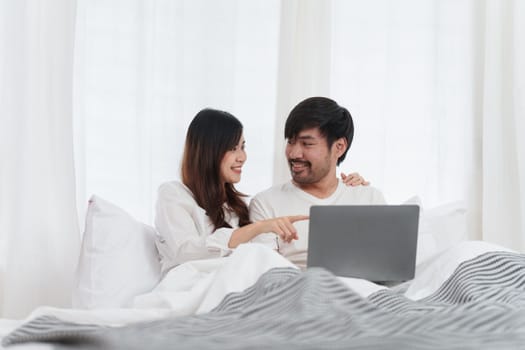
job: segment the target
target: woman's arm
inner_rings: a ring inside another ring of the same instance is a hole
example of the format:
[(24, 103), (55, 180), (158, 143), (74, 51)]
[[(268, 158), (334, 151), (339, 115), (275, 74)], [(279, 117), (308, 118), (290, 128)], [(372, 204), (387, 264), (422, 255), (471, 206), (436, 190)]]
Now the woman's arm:
[(298, 239), (297, 232), (293, 224), (295, 221), (306, 220), (310, 217), (303, 215), (297, 215), (295, 216), (287, 216), (264, 220), (253, 223), (239, 228), (233, 231), (228, 246), (231, 248), (235, 248), (240, 244), (250, 241), (261, 233), (274, 233), (281, 237), (282, 241), (289, 242), (294, 239)]

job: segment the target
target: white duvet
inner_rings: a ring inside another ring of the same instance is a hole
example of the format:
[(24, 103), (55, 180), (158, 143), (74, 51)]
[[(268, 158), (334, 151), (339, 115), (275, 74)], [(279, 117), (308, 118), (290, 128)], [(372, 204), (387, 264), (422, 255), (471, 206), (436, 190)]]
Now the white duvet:
[[(54, 315), (62, 319), (80, 323), (91, 323), (103, 325), (122, 325), (128, 323), (162, 318), (168, 316), (178, 316), (203, 313), (210, 311), (229, 293), (242, 291), (254, 284), (263, 273), (275, 267), (295, 267), (292, 263), (274, 251), (264, 246), (256, 244), (243, 244), (228, 257), (190, 262), (180, 265), (169, 272), (152, 292), (135, 297), (134, 308), (124, 309), (79, 310), (44, 307), (37, 308), (26, 320), (16, 321), (0, 320), (0, 331), (2, 336), (20, 324), (40, 315)], [(417, 266), (415, 278), (410, 284), (405, 294), (408, 298), (416, 300), (427, 296), (438, 289), (441, 284), (451, 275), (460, 263), (490, 251), (510, 251), (499, 246), (479, 241), (467, 241), (459, 244)], [(346, 285), (364, 297), (386, 287), (361, 279), (340, 278)]]
[[(205, 313), (217, 306), (227, 293), (240, 292), (254, 284), (263, 273), (275, 267), (296, 267), (285, 258), (265, 246), (251, 243), (242, 245), (229, 257), (190, 262), (178, 266), (170, 271), (156, 288), (150, 293), (136, 297), (134, 304), (136, 308), (149, 309), (153, 308), (170, 309), (173, 314), (182, 315)], [(489, 251), (510, 251), (507, 249), (481, 241), (463, 242), (420, 264), (416, 268), (416, 275), (405, 294), (409, 298), (415, 300), (426, 297), (436, 291), (454, 271), (459, 264)], [(362, 296), (367, 297), (371, 294), (386, 287), (363, 279), (339, 277), (342, 282)]]

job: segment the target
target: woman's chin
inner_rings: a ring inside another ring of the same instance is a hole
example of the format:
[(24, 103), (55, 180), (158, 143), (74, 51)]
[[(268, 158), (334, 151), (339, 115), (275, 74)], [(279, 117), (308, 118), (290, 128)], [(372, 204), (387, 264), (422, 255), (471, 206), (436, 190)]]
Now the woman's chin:
[(237, 178), (231, 178), (227, 181), (226, 182), (226, 183), (235, 184), (239, 183), (241, 181), (241, 177), (240, 176)]

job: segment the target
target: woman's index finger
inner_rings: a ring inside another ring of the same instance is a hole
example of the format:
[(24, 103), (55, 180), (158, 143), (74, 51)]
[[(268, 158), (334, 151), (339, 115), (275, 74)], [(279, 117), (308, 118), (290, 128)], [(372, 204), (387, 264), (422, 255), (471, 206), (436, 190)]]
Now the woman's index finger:
[(309, 218), (309, 216), (307, 215), (294, 215), (292, 216), (288, 216), (289, 219), (292, 223), (297, 221), (308, 220)]

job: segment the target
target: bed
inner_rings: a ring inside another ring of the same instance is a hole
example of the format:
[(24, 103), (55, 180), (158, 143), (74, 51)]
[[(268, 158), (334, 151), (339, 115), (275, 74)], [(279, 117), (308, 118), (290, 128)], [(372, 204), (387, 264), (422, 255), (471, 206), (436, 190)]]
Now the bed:
[[(144, 260), (135, 262), (143, 267), (138, 273), (131, 268), (129, 277), (122, 271), (110, 271), (122, 275), (121, 282), (129, 287), (122, 293), (121, 285), (106, 285), (86, 273), (86, 264), (94, 275), (101, 271), (96, 265), (102, 257), (90, 256), (91, 262), (80, 263), (75, 309), (38, 308), (27, 319), (18, 321), (1, 320), (2, 347), (17, 349), (84, 348), (145, 349), (163, 349), (176, 346), (181, 349), (244, 349), (248, 348), (287, 349), (317, 349), (321, 348), (368, 349), (417, 348), (423, 349), (454, 348), (468, 349), (516, 349), (525, 347), (525, 255), (486, 242), (466, 241), (452, 242), (438, 250), (439, 241), (418, 258), (415, 279), (389, 288), (363, 280), (337, 277), (326, 270), (317, 268), (301, 271), (282, 260), (269, 258), (268, 251), (256, 245), (245, 245), (229, 257), (211, 261), (196, 262), (193, 267), (173, 275), (174, 281), (191, 271), (210, 271), (207, 277), (185, 289), (174, 290), (168, 274), (159, 285), (153, 262), (144, 269)], [(97, 221), (97, 211), (113, 225), (109, 231), (122, 232), (122, 222), (115, 228), (116, 217), (107, 216), (112, 204), (94, 199), (83, 240), (100, 245), (94, 236), (104, 225)], [(126, 250), (142, 248), (144, 257), (152, 258), (144, 249), (144, 233), (149, 230), (117, 210), (113, 214), (126, 219), (128, 236), (135, 224), (141, 238), (136, 242), (126, 242)], [(435, 215), (441, 234), (445, 234), (445, 218)], [(423, 230), (436, 226), (430, 219), (419, 236), (424, 243)], [(84, 242), (83, 255), (90, 249)], [(122, 246), (122, 237), (114, 241)], [(243, 278), (225, 278), (237, 274)], [(246, 270), (240, 271), (238, 266), (246, 266)], [(147, 284), (155, 284), (153, 291)], [(258, 265), (254, 261), (267, 261)], [(86, 287), (89, 279), (91, 291)]]

